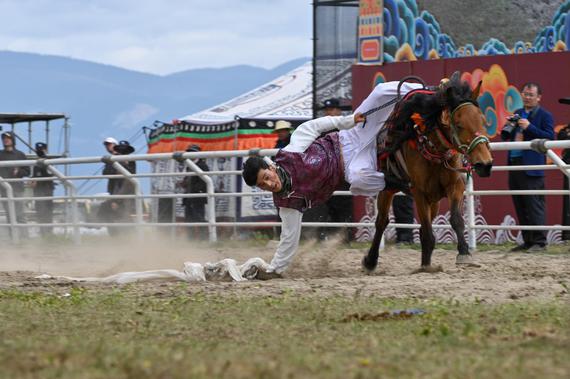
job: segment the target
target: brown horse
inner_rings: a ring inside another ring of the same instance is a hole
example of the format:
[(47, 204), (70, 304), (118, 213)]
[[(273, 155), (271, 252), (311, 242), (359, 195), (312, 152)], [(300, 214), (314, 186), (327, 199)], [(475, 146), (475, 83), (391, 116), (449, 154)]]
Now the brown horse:
[[(458, 248), (457, 264), (472, 264), (472, 259), (464, 234), (465, 227), (462, 215), (462, 203), (465, 187), (463, 173), (471, 167), (481, 178), (490, 176), (493, 161), (489, 146), (489, 140), (485, 136), (484, 117), (476, 101), (481, 84), (473, 91), (467, 83), (459, 81), (459, 73), (455, 73), (450, 80), (436, 91), (421, 90), (412, 92), (399, 102), (387, 123), (387, 146), (385, 150), (390, 158), (382, 161), (381, 167), (391, 160), (400, 162), (404, 178), (409, 180), (419, 219), (421, 224), (420, 235), (422, 251), (420, 271), (435, 271), (431, 266), (431, 258), (435, 243), (432, 227), (433, 220), (438, 213), (440, 200), (446, 196), (450, 203), (450, 223), (457, 236)], [(389, 222), (389, 210), (395, 192), (382, 191), (379, 195), (377, 203), (378, 209), (375, 234), (369, 251), (362, 261), (363, 266), (369, 273), (377, 267), (381, 238)]]

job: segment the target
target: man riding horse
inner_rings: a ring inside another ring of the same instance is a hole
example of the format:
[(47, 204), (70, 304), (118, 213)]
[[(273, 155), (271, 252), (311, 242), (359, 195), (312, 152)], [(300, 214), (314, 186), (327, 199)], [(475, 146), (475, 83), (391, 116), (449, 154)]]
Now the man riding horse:
[[(267, 271), (259, 273), (258, 278), (265, 279), (279, 277), (290, 265), (298, 248), (300, 238), (302, 215), (305, 210), (326, 202), (345, 181), (350, 185), (350, 190), (354, 195), (373, 196), (384, 190), (394, 193), (399, 190), (410, 191), (407, 182), (379, 171), (377, 164), (377, 136), (392, 112), (399, 97), (423, 86), (415, 83), (388, 82), (378, 85), (351, 116), (325, 117), (309, 121), (299, 126), (291, 136), (291, 143), (276, 154), (275, 163), (259, 157), (250, 157), (243, 166), (243, 176), (246, 184), (272, 192), (275, 205), (279, 208), (279, 214), (282, 221), (282, 230), (279, 244)], [(341, 131), (330, 132), (337, 129)]]

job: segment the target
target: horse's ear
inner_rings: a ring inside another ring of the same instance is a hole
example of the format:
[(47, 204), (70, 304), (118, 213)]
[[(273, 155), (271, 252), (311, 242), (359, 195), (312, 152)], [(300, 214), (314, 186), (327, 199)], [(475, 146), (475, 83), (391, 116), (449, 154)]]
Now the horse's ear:
[(480, 91), (482, 85), (482, 81), (479, 81), (478, 85), (476, 87), (474, 91), (473, 89), (472, 95), (471, 97), (472, 101), (477, 101), (478, 97), (479, 97)]
[(460, 73), (459, 71), (455, 71), (450, 78), (450, 80), (452, 83), (456, 83), (460, 81)]
[(441, 113), (440, 120), (442, 125), (447, 126), (451, 125), (450, 124), (450, 114), (448, 109), (446, 108), (445, 107)]

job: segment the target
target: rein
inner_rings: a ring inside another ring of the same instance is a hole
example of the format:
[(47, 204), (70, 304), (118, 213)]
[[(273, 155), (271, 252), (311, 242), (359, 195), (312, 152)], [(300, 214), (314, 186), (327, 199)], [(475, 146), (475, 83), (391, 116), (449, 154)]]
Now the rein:
[[(442, 152), (437, 151), (438, 147), (430, 140), (425, 133), (427, 128), (424, 126), (422, 116), (415, 112), (412, 116), (414, 123), (414, 129), (417, 134), (418, 146), (418, 150), (426, 160), (441, 164), (451, 171), (465, 173), (469, 176), (472, 174), (473, 168), (467, 156), (481, 143), (489, 143), (489, 139), (485, 136), (478, 133), (474, 139), (468, 144), (462, 143), (459, 137), (459, 128), (454, 122), (454, 116), (458, 110), (468, 105), (477, 106), (476, 102), (470, 101), (465, 101), (454, 108), (450, 115), (451, 142), (440, 128), (436, 128), (434, 132), (439, 141), (446, 150)], [(462, 155), (463, 168), (454, 168), (450, 163), (453, 158), (458, 154)]]

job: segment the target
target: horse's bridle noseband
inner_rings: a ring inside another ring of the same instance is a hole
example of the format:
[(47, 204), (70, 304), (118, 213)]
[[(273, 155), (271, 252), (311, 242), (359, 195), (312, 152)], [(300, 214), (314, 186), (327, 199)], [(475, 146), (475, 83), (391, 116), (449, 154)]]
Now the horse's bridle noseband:
[(466, 106), (471, 105), (479, 108), (476, 102), (472, 101), (465, 101), (453, 109), (450, 115), (451, 138), (455, 148), (464, 155), (469, 155), (479, 144), (484, 143), (488, 145), (490, 141), (488, 137), (484, 135), (477, 133), (475, 138), (468, 144), (462, 143), (459, 137), (459, 127), (455, 124), (454, 120), (454, 116), (457, 111), (462, 108)]

